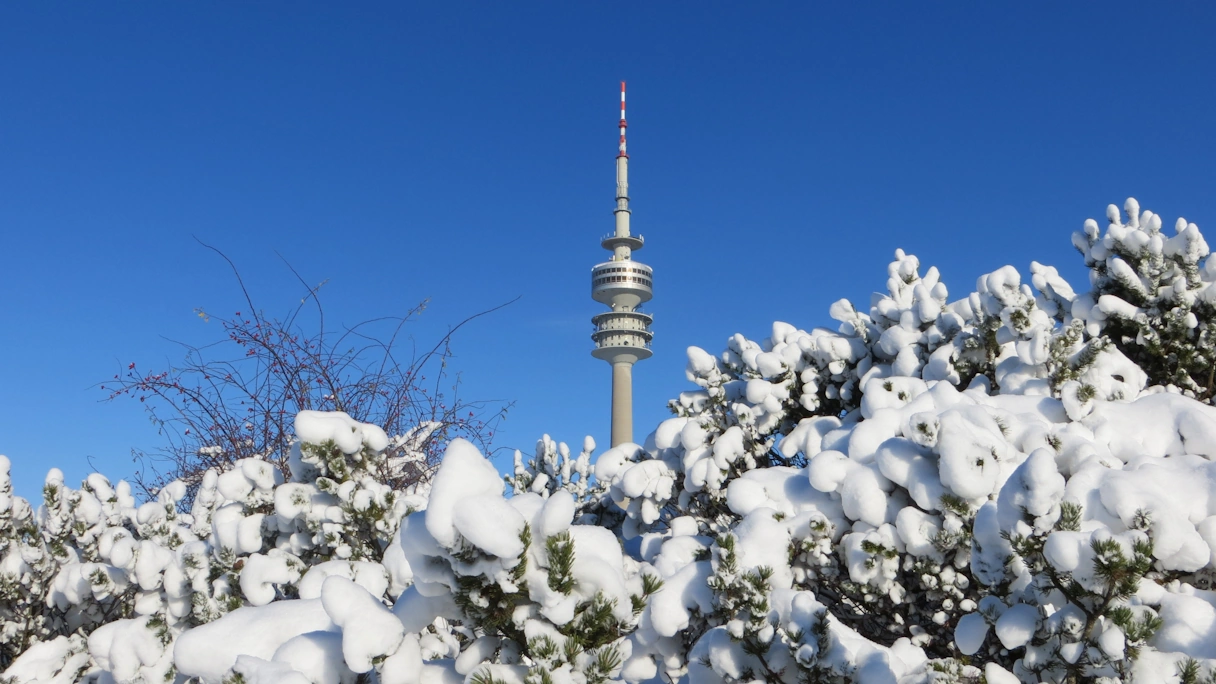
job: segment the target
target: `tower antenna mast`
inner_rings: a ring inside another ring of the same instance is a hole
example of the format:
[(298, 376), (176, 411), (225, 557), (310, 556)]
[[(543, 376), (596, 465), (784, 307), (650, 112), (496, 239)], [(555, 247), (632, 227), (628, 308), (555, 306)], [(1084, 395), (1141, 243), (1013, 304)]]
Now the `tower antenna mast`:
[(621, 101), (620, 124), (619, 123), (620, 133), (619, 152), (618, 157), (628, 157), (626, 146), (626, 131), (627, 127), (626, 116), (626, 84), (623, 80), (621, 83)]

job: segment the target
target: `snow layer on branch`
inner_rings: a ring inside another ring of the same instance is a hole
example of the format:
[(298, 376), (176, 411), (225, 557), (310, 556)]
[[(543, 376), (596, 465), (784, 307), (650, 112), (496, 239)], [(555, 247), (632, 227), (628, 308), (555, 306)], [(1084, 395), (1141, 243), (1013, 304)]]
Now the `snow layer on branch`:
[(340, 629), (326, 611), (321, 599), (301, 600), (275, 602), (265, 606), (240, 608), (218, 620), (186, 631), (178, 638), (174, 648), (174, 661), (179, 672), (188, 676), (199, 677), (209, 684), (220, 684), (226, 672), (236, 664), (238, 656), (251, 656), (269, 661), (280, 647), (294, 637), (313, 632), (336, 632)]
[[(523, 520), (519, 514), (498, 504), (502, 499), (504, 483), (496, 469), (482, 457), (475, 446), (465, 440), (457, 439), (447, 448), (443, 463), (433, 481), (425, 519), (426, 529), (436, 542), (447, 549), (456, 547), (465, 533), (471, 534), (473, 538), (464, 537), (476, 545), (478, 541), (491, 544), (495, 551), (505, 551), (493, 555), (518, 556), (520, 550), (517, 538), (523, 526)], [(494, 506), (493, 510), (486, 510), (484, 517), (479, 509), (462, 507), (469, 498), (475, 498), (481, 505)]]
[(300, 411), (295, 418), (295, 434), (305, 443), (320, 445), (330, 441), (334, 442), (343, 453), (354, 454), (363, 449), (365, 445), (373, 451), (383, 451), (389, 444), (388, 436), (377, 426), (358, 422), (342, 412)]
[(401, 622), (374, 596), (361, 586), (344, 577), (331, 576), (325, 580), (322, 588), (321, 599), (325, 611), (342, 632), (342, 653), (347, 667), (358, 674), (372, 670), (372, 659), (395, 653), (404, 636), (404, 630)]
[(33, 644), (3, 672), (2, 676), (16, 684), (75, 684), (79, 679), (81, 673), (90, 667), (90, 657), (79, 636), (59, 636), (54, 639)]
[(165, 680), (173, 668), (172, 652), (149, 626), (149, 617), (137, 619), (120, 620), (101, 626), (90, 635), (88, 641), (89, 652), (97, 666), (108, 672), (118, 681), (137, 681), (141, 678), (147, 681)]
[(332, 560), (311, 567), (297, 585), (299, 597), (305, 599), (320, 598), (323, 584), (329, 577), (336, 576), (352, 580), (374, 596), (383, 596), (388, 592), (389, 582), (384, 565), (365, 561), (356, 561)]

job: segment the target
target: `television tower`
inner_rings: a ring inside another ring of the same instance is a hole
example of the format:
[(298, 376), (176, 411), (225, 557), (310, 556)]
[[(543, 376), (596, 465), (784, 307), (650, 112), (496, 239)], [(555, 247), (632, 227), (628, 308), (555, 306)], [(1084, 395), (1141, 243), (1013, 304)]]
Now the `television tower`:
[(609, 306), (611, 310), (593, 317), (595, 348), (591, 355), (610, 363), (612, 370), (611, 446), (632, 442), (632, 364), (652, 356), (650, 344), (654, 334), (649, 330), (653, 318), (640, 310), (640, 305), (650, 300), (653, 293), (653, 275), (651, 267), (631, 259), (632, 251), (643, 248), (643, 237), (631, 235), (628, 187), (628, 157), (626, 149), (625, 82), (621, 82), (621, 99), (619, 152), (616, 158), (616, 184), (615, 231), (602, 238), (600, 245), (612, 253), (610, 260), (592, 267), (592, 299)]

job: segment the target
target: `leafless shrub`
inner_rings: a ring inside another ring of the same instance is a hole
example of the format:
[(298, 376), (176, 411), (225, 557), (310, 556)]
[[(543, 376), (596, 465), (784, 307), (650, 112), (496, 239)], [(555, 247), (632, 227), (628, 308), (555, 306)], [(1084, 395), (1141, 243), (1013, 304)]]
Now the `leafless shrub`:
[(271, 317), (256, 307), (233, 262), (219, 250), (204, 244), (227, 262), (240, 285), (247, 308), (226, 318), (195, 310), (202, 319), (220, 324), (225, 338), (203, 346), (181, 343), (185, 359), (167, 369), (147, 372), (132, 362), (101, 386), (110, 401), (122, 396), (138, 399), (168, 443), (157, 450), (133, 452), (141, 467), (134, 480), (149, 494), (172, 479), (182, 479), (193, 489), (208, 468), (223, 468), (240, 459), (254, 457), (270, 460), (286, 475), (295, 414), (302, 410), (344, 411), (355, 419), (381, 426), (391, 436), (413, 434), (413, 439), (393, 440), (394, 449), (421, 448), (422, 458), (390, 459), (399, 465), (384, 481), (403, 488), (428, 480), (448, 439), (460, 436), (472, 440), (488, 452), (495, 428), (511, 405), (498, 401), (470, 401), (460, 397), (460, 375), (449, 373), (452, 335), (466, 324), (512, 302), (470, 316), (448, 330), (433, 346), (421, 352), (411, 344), (408, 356), (403, 356), (405, 327), (426, 308), (427, 299), (402, 316), (379, 318), (336, 330), (329, 329), (317, 286), (310, 286), (292, 269), (308, 293), (286, 318)]

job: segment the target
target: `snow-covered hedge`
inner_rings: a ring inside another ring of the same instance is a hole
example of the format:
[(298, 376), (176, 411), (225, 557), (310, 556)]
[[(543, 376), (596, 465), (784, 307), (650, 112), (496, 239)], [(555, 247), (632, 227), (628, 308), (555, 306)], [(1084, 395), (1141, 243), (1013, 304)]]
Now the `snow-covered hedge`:
[[(380, 483), (385, 475), (425, 457), (407, 442), (424, 438), (425, 428), (399, 439), (407, 441), (392, 460), (383, 455), (391, 441), (378, 427), (357, 423), (343, 414), (305, 411), (295, 418), (298, 441), (290, 457), (294, 480), (286, 483), (268, 460), (243, 459), (227, 472), (208, 471), (187, 515), (180, 508), (187, 489), (178, 481), (162, 489), (156, 500), (138, 504), (125, 481), (114, 486), (100, 474), (90, 475), (77, 491), (65, 485), (61, 472), (52, 469), (45, 482), (43, 504), (35, 515), (24, 500), (11, 495), (8, 460), (0, 456), (0, 626), (4, 661), (26, 654), (4, 674), (19, 681), (39, 681), (43, 662), (62, 660), (75, 667), (73, 656), (87, 647), (92, 666), (109, 672), (117, 681), (172, 681), (175, 670), (171, 648), (178, 634), (246, 606), (260, 606), (285, 597), (316, 598), (325, 576), (336, 574), (359, 578), (384, 576), (382, 562), (404, 514), (426, 505), (425, 493), (397, 492)], [(388, 600), (405, 587), (385, 578), (379, 592)]]
[(779, 322), (763, 343), (735, 335), (720, 356), (690, 347), (688, 377), (699, 389), (683, 393), (644, 445), (622, 445), (593, 460), (590, 439), (577, 457), (548, 437), (504, 479), (469, 442), (453, 441), (428, 491), (395, 492), (380, 484), (400, 464), (385, 456), (390, 437), (339, 413), (299, 415), (290, 483), (253, 458), (207, 476), (188, 514), (181, 508), (185, 487), (171, 484), (155, 501), (137, 504), (127, 487), (94, 475), (74, 491), (52, 470), (37, 514), (7, 486), (7, 461), (0, 459), (0, 634), (8, 681), (343, 682), (513, 684), (628, 682), (1198, 682), (1216, 673), (1216, 408), (1211, 407), (1216, 267), (1197, 228), (1183, 220), (1165, 237), (1158, 217), (1128, 200), (1125, 216), (1111, 206), (1105, 233), (1091, 220), (1073, 238), (1091, 272), (1091, 291), (1078, 295), (1054, 268), (1032, 263), (1028, 283), (1008, 265), (980, 278), (975, 291), (952, 302), (938, 273), (900, 251), (888, 270), (887, 292), (865, 310), (843, 299), (829, 311), (839, 327), (807, 331)]

